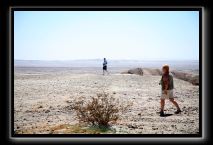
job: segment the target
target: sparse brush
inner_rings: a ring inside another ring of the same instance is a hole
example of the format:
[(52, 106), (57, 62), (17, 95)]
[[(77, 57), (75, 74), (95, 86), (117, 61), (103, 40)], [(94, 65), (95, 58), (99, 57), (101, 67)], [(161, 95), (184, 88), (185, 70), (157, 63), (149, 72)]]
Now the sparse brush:
[(76, 114), (79, 121), (82, 122), (88, 123), (92, 125), (96, 125), (100, 127), (107, 127), (109, 126), (109, 122), (111, 122), (113, 123), (117, 121), (122, 114), (123, 113), (131, 106), (123, 103), (121, 105), (121, 102), (117, 99), (111, 96), (110, 97), (108, 93), (102, 92), (104, 93), (100, 93), (88, 100), (82, 97), (76, 100), (71, 104), (71, 108), (76, 111)]

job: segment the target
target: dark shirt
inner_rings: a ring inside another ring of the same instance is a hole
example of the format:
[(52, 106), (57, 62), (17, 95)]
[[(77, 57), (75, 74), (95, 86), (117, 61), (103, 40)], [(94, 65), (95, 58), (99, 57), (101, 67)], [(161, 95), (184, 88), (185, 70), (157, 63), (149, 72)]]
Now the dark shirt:
[[(169, 75), (169, 82), (168, 89), (166, 90), (170, 90), (174, 89), (173, 77), (170, 73)], [(164, 84), (165, 86), (163, 79), (163, 75), (160, 81), (161, 87), (162, 85), (162, 90), (164, 90)]]

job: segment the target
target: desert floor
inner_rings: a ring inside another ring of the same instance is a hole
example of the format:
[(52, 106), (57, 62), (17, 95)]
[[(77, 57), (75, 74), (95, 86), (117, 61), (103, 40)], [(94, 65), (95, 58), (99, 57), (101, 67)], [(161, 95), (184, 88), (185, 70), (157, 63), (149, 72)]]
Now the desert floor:
[(66, 133), (66, 128), (61, 126), (74, 125), (78, 124), (78, 120), (74, 117), (76, 113), (69, 109), (69, 105), (75, 98), (83, 96), (89, 98), (97, 94), (103, 89), (111, 95), (123, 99), (124, 101), (133, 102), (133, 104), (127, 112), (123, 114), (119, 120), (114, 124), (112, 125), (113, 133), (120, 134), (195, 134), (199, 133), (199, 86), (194, 86), (188, 82), (174, 78), (174, 95), (182, 110), (181, 114), (173, 114), (176, 109), (170, 101), (166, 100), (165, 113), (172, 116), (160, 117), (158, 113), (160, 106), (160, 96), (161, 92), (159, 84), (160, 76), (154, 76), (148, 75), (142, 76), (131, 74), (121, 74), (121, 72), (126, 69), (112, 70), (109, 75), (102, 76), (102, 70), (93, 69), (87, 70), (82, 69), (62, 68), (20, 68), (22, 67), (14, 69), (14, 131), (17, 133), (33, 133), (37, 134), (42, 133)]

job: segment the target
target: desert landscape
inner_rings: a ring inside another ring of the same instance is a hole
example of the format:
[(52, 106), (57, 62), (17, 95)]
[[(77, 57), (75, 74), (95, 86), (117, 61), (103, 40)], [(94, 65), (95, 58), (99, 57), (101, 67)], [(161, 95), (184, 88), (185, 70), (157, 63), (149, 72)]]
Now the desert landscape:
[[(190, 68), (183, 65), (183, 67), (173, 67), (172, 70), (174, 77), (174, 95), (182, 110), (181, 114), (174, 114), (175, 108), (172, 103), (166, 100), (165, 113), (169, 115), (165, 117), (159, 117), (161, 87), (159, 86), (160, 74), (160, 66), (140, 67), (143, 71), (143, 75), (137, 74), (137, 66), (118, 66), (109, 67), (110, 75), (102, 75), (102, 67), (63, 67), (54, 66), (49, 67), (45, 66), (40, 67), (36, 66), (31, 67), (25, 64), (23, 65), (17, 65), (15, 62), (14, 73), (14, 131), (18, 134), (61, 134), (86, 133), (98, 133), (96, 132), (89, 132), (84, 128), (89, 128), (86, 126), (81, 126), (75, 117), (75, 113), (69, 106), (78, 97), (82, 97), (90, 98), (103, 90), (111, 95), (124, 101), (132, 103), (131, 107), (124, 113), (121, 116), (116, 122), (111, 125), (111, 130), (102, 133), (119, 134), (199, 134), (199, 70), (198, 63), (196, 63), (195, 67)], [(183, 79), (186, 77), (189, 77), (193, 79)]]

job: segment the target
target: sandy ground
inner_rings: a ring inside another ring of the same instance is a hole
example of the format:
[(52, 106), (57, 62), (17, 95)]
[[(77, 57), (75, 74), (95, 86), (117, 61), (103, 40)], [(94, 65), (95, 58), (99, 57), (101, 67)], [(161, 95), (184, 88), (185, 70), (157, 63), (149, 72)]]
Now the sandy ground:
[(175, 116), (174, 112), (176, 109), (171, 102), (167, 101), (166, 100), (165, 113), (172, 115), (165, 117), (160, 117), (158, 113), (160, 105), (160, 94), (161, 92), (159, 84), (160, 76), (152, 76), (150, 75), (140, 76), (132, 74), (119, 74), (125, 69), (113, 70), (110, 75), (103, 76), (101, 70), (94, 69), (83, 71), (84, 69), (74, 70), (70, 68), (15, 68), (14, 77), (14, 130), (18, 133), (51, 133), (51, 127), (66, 124), (74, 125), (79, 123), (74, 117), (76, 113), (69, 109), (70, 101), (71, 103), (74, 98), (82, 96), (90, 98), (100, 92), (101, 88), (105, 88), (105, 91), (116, 97), (124, 99), (126, 101), (133, 102), (132, 106), (112, 127), (118, 135), (126, 133), (131, 134), (197, 134), (199, 131), (199, 86), (194, 86), (190, 83), (179, 79), (174, 79), (174, 86), (175, 84), (174, 94), (175, 98), (179, 104), (183, 112)]

